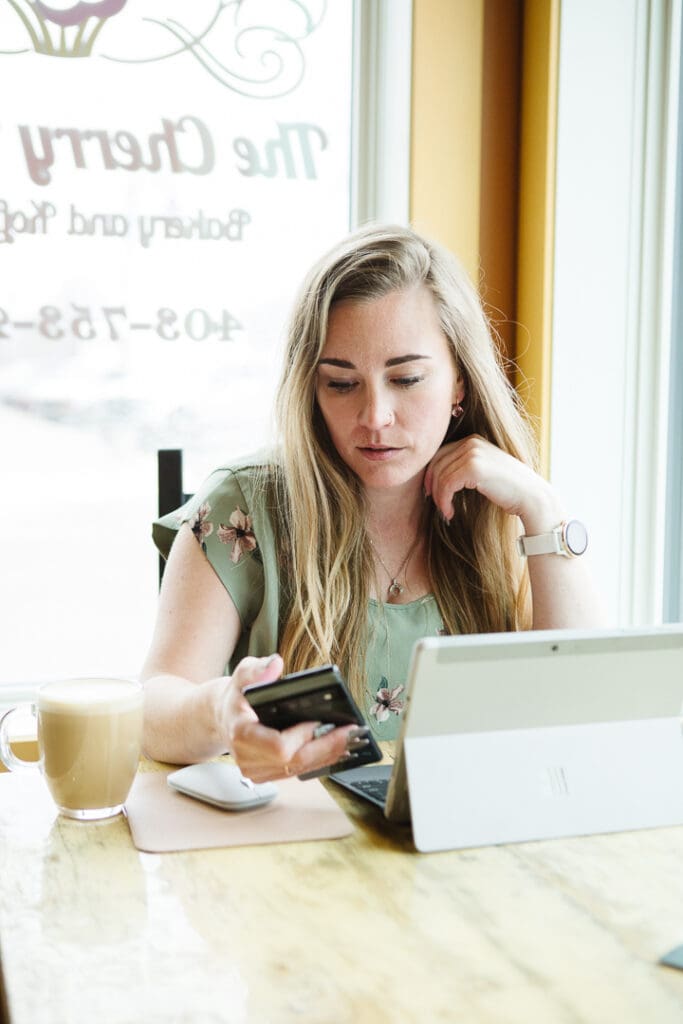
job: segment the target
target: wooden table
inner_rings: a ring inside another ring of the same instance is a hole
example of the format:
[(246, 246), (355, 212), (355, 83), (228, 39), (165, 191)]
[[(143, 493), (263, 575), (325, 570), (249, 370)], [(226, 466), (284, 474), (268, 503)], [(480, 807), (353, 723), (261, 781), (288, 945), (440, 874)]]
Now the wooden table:
[(0, 950), (11, 1024), (291, 1024), (435, 1024), (439, 1022), (546, 1024), (680, 1024), (683, 1019), (683, 973), (657, 965), (658, 956), (683, 941), (683, 828), (424, 855), (414, 853), (408, 829), (390, 826), (370, 807), (363, 807), (328, 784), (356, 824), (355, 834), (341, 840), (154, 855), (134, 849), (124, 817), (89, 825), (57, 817), (39, 779), (18, 782), (0, 790)]

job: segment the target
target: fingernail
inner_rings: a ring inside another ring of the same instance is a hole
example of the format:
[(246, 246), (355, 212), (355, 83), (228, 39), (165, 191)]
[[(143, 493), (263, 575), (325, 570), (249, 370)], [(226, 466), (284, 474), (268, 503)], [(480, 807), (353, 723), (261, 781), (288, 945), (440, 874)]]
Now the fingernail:
[(319, 723), (315, 728), (313, 732), (313, 738), (317, 739), (321, 737), (334, 730), (335, 725), (331, 723)]
[(349, 731), (347, 735), (348, 739), (355, 739), (365, 737), (369, 734), (370, 730), (370, 726), (359, 726), (353, 728)]
[(370, 745), (370, 739), (351, 739), (347, 740), (346, 747), (347, 752), (352, 753), (356, 752)]

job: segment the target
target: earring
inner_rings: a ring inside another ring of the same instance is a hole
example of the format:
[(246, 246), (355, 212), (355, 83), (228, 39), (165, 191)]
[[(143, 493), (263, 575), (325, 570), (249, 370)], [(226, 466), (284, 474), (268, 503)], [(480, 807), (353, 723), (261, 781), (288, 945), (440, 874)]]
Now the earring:
[(451, 414), (454, 419), (459, 419), (464, 413), (464, 409), (462, 405), (457, 401), (452, 407)]

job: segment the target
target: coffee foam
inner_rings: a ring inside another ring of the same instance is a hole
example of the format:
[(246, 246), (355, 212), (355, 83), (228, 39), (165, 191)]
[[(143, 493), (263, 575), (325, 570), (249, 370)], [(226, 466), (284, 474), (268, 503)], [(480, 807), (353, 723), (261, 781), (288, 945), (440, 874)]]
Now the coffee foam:
[(142, 689), (139, 684), (130, 680), (123, 680), (99, 678), (82, 678), (49, 683), (40, 689), (38, 696), (38, 704), (41, 710), (50, 711), (55, 713), (84, 714), (118, 712), (133, 709), (140, 705), (142, 698)]

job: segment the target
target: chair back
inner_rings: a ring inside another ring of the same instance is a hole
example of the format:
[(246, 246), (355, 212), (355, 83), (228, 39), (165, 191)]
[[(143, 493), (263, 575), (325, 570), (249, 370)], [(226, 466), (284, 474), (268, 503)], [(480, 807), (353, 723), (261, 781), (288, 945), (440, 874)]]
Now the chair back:
[[(162, 449), (157, 451), (158, 487), (158, 517), (163, 516), (184, 504), (192, 495), (183, 491), (182, 449)], [(159, 587), (162, 580), (166, 561), (159, 555)]]
[(9, 1010), (7, 998), (3, 981), (2, 970), (2, 965), (0, 962), (0, 1024), (11, 1024), (9, 1013)]

